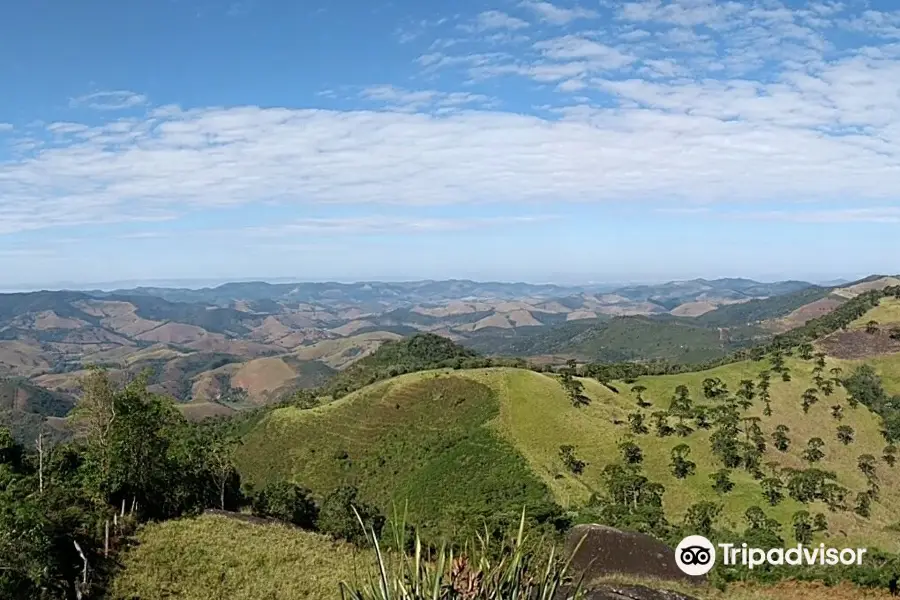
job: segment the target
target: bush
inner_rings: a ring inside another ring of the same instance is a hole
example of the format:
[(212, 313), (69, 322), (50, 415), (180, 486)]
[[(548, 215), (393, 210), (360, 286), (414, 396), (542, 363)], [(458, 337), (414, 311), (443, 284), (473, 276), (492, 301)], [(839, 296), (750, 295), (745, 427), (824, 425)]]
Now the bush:
[[(411, 554), (387, 555), (376, 545), (376, 562), (367, 580), (340, 583), (341, 597), (345, 600), (422, 600), (438, 598), (442, 600), (461, 599), (481, 600), (510, 598), (580, 600), (585, 597), (580, 585), (572, 585), (569, 569), (571, 560), (562, 561), (541, 544), (537, 547), (529, 543), (525, 534), (525, 517), (523, 511), (519, 523), (518, 535), (510, 542), (493, 545), (489, 539), (481, 538), (469, 544), (460, 553), (444, 547), (436, 552), (423, 552), (420, 539), (416, 536), (413, 545), (417, 550)], [(402, 539), (406, 529), (401, 522), (395, 529), (396, 546), (404, 546)], [(378, 536), (374, 529), (366, 532), (367, 540), (374, 545)]]
[(306, 529), (315, 529), (318, 513), (318, 508), (309, 491), (295, 483), (284, 481), (280, 481), (267, 485), (253, 496), (251, 503), (251, 509), (254, 515), (265, 518), (271, 518), (295, 524)]
[[(344, 539), (358, 545), (364, 545), (366, 541), (367, 530), (375, 531), (376, 536), (380, 536), (385, 523), (385, 519), (376, 508), (363, 502), (358, 499), (358, 491), (355, 487), (343, 486), (336, 489), (327, 496), (323, 502), (319, 513), (318, 524), (319, 530), (336, 538)], [(365, 531), (360, 524), (360, 518), (365, 526)]]

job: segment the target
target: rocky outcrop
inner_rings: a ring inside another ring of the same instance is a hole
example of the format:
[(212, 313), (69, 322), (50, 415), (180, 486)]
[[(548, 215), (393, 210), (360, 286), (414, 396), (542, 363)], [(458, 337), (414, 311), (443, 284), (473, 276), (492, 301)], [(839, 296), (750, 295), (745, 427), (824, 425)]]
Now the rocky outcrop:
[(676, 563), (673, 549), (653, 537), (638, 533), (628, 532), (601, 525), (578, 525), (571, 530), (566, 539), (565, 555), (569, 557), (583, 537), (583, 541), (573, 557), (572, 572), (577, 577), (583, 577), (586, 584), (604, 577), (623, 575), (657, 580), (680, 581), (699, 583), (704, 581), (705, 577), (692, 577), (685, 574), (679, 569)]

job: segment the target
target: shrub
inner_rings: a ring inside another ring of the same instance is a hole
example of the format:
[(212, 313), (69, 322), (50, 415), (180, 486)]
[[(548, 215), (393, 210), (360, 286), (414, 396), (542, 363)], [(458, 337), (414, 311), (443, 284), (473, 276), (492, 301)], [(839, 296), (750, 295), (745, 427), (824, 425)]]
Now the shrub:
[[(421, 541), (416, 535), (411, 553), (388, 555), (379, 547), (377, 531), (366, 528), (367, 540), (375, 547), (376, 559), (374, 570), (367, 579), (351, 583), (340, 582), (342, 600), (479, 600), (516, 598), (540, 600), (581, 600), (585, 597), (580, 584), (572, 586), (569, 575), (570, 559), (563, 561), (556, 556), (553, 548), (533, 547), (525, 536), (525, 515), (524, 510), (519, 523), (518, 535), (509, 544), (494, 548), (489, 538), (480, 538), (456, 551), (445, 546), (434, 552), (424, 552)], [(403, 547), (407, 545), (402, 538), (406, 529), (401, 522), (394, 530), (394, 547)], [(364, 521), (363, 517), (356, 515), (358, 529)]]
[[(361, 546), (366, 542), (368, 531), (374, 531), (376, 536), (380, 536), (385, 522), (384, 516), (379, 513), (378, 509), (359, 500), (357, 488), (350, 486), (343, 486), (334, 490), (324, 499), (319, 513), (318, 524), (319, 530), (336, 538), (344, 539)], [(360, 518), (365, 527), (360, 527)]]
[(251, 509), (254, 515), (266, 518), (272, 518), (291, 523), (307, 529), (314, 529), (318, 514), (318, 508), (308, 490), (294, 483), (283, 481), (267, 484), (262, 490), (254, 494), (251, 503)]

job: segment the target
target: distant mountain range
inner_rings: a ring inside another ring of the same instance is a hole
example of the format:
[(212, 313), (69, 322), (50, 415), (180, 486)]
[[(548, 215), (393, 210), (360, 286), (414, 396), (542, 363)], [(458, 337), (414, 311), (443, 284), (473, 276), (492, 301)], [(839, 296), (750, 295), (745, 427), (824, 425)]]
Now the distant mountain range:
[[(21, 389), (19, 398), (41, 398), (41, 402), (12, 402), (0, 411), (40, 412), (59, 417), (59, 407), (70, 406), (84, 368), (92, 364), (105, 366), (120, 379), (149, 369), (152, 389), (175, 397), (197, 416), (222, 413), (273, 401), (298, 388), (317, 386), (386, 342), (421, 331), (439, 334), (486, 354), (525, 356), (535, 360), (560, 361), (570, 357), (599, 362), (657, 359), (684, 362), (707, 360), (756, 342), (833, 309), (860, 290), (898, 280), (874, 276), (850, 287), (823, 287), (800, 281), (764, 283), (746, 279), (695, 280), (613, 288), (463, 281), (320, 283), (238, 282), (200, 289), (145, 287), (107, 291), (49, 291), (0, 295), (0, 377), (7, 377), (7, 390)], [(45, 402), (40, 389), (53, 391), (52, 403)], [(53, 404), (53, 412), (39, 408)]]

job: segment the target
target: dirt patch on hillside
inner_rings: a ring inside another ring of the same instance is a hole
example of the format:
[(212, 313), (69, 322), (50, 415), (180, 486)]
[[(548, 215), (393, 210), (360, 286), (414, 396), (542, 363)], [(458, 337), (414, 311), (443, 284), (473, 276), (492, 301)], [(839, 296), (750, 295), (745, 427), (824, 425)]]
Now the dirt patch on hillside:
[(530, 326), (542, 326), (542, 323), (536, 319), (534, 317), (528, 310), (516, 310), (507, 314), (507, 318), (517, 327)]
[(827, 355), (842, 359), (860, 359), (873, 356), (900, 352), (900, 340), (891, 339), (887, 331), (880, 331), (876, 334), (869, 334), (862, 330), (853, 330), (851, 331), (841, 331), (831, 334), (820, 340), (818, 344)]
[(342, 336), (350, 336), (362, 329), (373, 327), (374, 323), (364, 320), (355, 320), (357, 321), (352, 321), (341, 326), (330, 330), (333, 333)]
[(245, 363), (233, 374), (231, 379), (232, 387), (238, 387), (246, 389), (252, 401), (257, 402), (263, 402), (270, 393), (279, 390), (297, 376), (296, 372), (280, 358), (262, 358)]
[(886, 287), (900, 285), (900, 279), (893, 277), (885, 277), (883, 278), (858, 284), (837, 290), (833, 293), (846, 298), (853, 298), (868, 291), (884, 289)]
[(593, 311), (581, 310), (577, 310), (572, 312), (571, 312), (566, 315), (566, 320), (569, 321), (589, 319), (593, 319), (597, 318), (597, 314)]
[(219, 334), (211, 334), (204, 329), (196, 326), (173, 322), (169, 322), (149, 331), (145, 332), (135, 337), (139, 340), (175, 344), (185, 344), (201, 340), (209, 336), (214, 335), (225, 338)]
[(42, 355), (41, 347), (16, 340), (0, 341), (0, 375), (7, 374), (23, 375), (27, 376), (40, 371), (49, 370), (50, 366), (48, 362)]
[(44, 311), (35, 315), (33, 323), (34, 328), (40, 330), (63, 329), (79, 329), (83, 327), (88, 327), (88, 323), (79, 319), (61, 317), (52, 311)]
[(689, 302), (679, 305), (671, 311), (671, 315), (682, 317), (696, 317), (712, 311), (716, 309), (717, 305), (711, 302), (696, 301), (698, 302)]
[(814, 301), (796, 309), (784, 317), (771, 321), (765, 322), (764, 327), (777, 333), (784, 332), (794, 328), (799, 327), (811, 320), (829, 314), (847, 301), (844, 299), (831, 296)]

